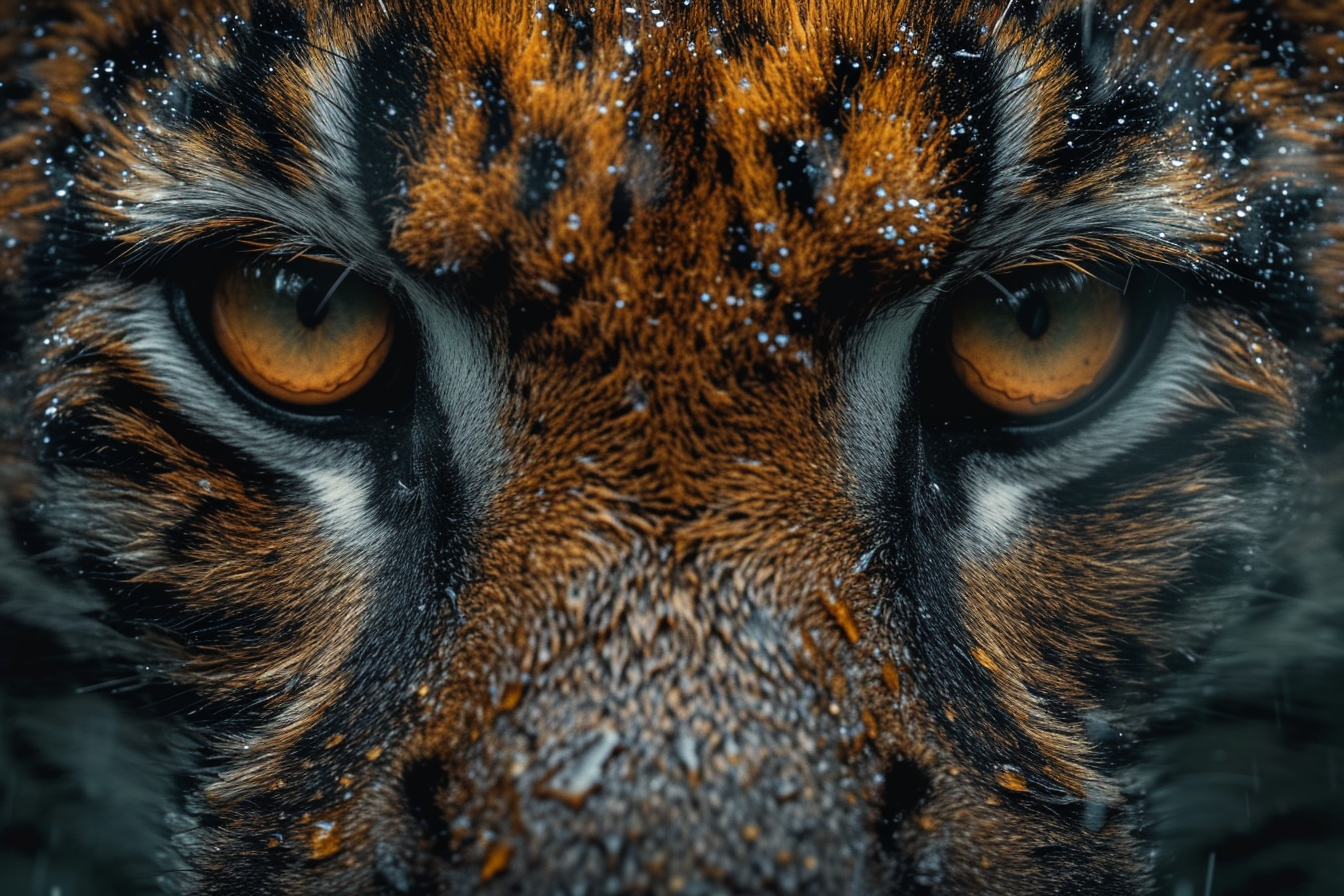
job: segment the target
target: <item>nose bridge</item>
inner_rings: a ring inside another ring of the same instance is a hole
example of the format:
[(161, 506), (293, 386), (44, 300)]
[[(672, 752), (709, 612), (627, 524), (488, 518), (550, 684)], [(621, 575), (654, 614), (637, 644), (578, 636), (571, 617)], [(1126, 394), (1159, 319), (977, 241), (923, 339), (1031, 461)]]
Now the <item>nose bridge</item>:
[[(790, 519), (770, 496), (742, 497), (682, 514), (660, 506), (649, 512), (630, 494), (615, 496), (606, 488), (598, 498), (588, 492), (567, 493), (546, 506), (563, 521), (560, 529), (532, 530), (513, 528), (483, 553), (478, 581), (461, 595), (465, 632), (479, 628), (484, 642), (495, 644), (491, 668), (505, 669), (537, 691), (576, 694), (612, 718), (643, 712), (648, 726), (675, 726), (676, 706), (701, 701), (715, 716), (735, 716), (747, 699), (796, 705), (817, 702), (849, 672), (864, 635), (859, 606), (867, 594), (849, 536), (799, 512)], [(654, 691), (674, 702), (645, 706), (635, 698)], [(499, 694), (518, 692), (517, 685), (503, 680), (493, 687)], [(745, 487), (719, 484), (720, 493)], [(764, 526), (757, 513), (775, 519)], [(503, 700), (511, 710), (518, 700)]]
[[(517, 379), (506, 416), (513, 493), (496, 506), (513, 511), (540, 497), (536, 508), (555, 516), (560, 505), (578, 524), (631, 510), (648, 522), (630, 518), (636, 529), (651, 527), (655, 538), (664, 537), (669, 526), (718, 510), (752, 518), (750, 526), (769, 527), (798, 514), (797, 497), (806, 491), (832, 513), (843, 488), (835, 434), (825, 411), (826, 373), (805, 340), (784, 338), (784, 324), (757, 311), (739, 312), (745, 321), (725, 320), (724, 309), (693, 301), (658, 302), (647, 297), (627, 314), (609, 315), (610, 308), (585, 303), (525, 344), (514, 373)], [(727, 546), (754, 534), (746, 525), (713, 534)], [(545, 521), (524, 511), (514, 523), (545, 528)], [(774, 518), (759, 511), (765, 503), (787, 512)]]
[[(766, 892), (863, 892), (857, 883), (872, 871), (880, 773), (890, 751), (870, 710), (874, 639), (861, 606), (871, 592), (854, 568), (863, 552), (822, 401), (823, 373), (792, 347), (743, 329), (740, 307), (673, 298), (661, 303), (650, 291), (630, 315), (583, 301), (522, 340), (504, 420), (511, 470), (487, 512), (472, 582), (459, 593), (461, 619), (432, 723), (412, 752), (447, 770), (435, 804), (452, 836), (452, 865), (504, 892), (521, 881), (619, 880), (624, 892)], [(688, 333), (705, 343), (688, 352)]]
[[(834, 704), (824, 693), (847, 679), (861, 637), (858, 605), (870, 598), (854, 567), (864, 551), (820, 393), (824, 379), (813, 365), (723, 327), (722, 309), (669, 301), (666, 317), (632, 320), (589, 305), (574, 308), (566, 321), (534, 336), (508, 413), (512, 474), (493, 503), (478, 562), (477, 588), (464, 591), (462, 608), (467, 628), (477, 626), (495, 654), (477, 668), (511, 670), (518, 680), (494, 682), (497, 703), (516, 704), (521, 687), (550, 701), (590, 704), (596, 716), (688, 741), (680, 722), (697, 715), (727, 723), (745, 713), (773, 719)], [(684, 351), (687, 330), (721, 340), (692, 352)], [(620, 334), (588, 339), (591, 329), (616, 326)], [(619, 346), (618, 352), (594, 352), (593, 345)], [(861, 727), (856, 717), (846, 723), (851, 734)]]

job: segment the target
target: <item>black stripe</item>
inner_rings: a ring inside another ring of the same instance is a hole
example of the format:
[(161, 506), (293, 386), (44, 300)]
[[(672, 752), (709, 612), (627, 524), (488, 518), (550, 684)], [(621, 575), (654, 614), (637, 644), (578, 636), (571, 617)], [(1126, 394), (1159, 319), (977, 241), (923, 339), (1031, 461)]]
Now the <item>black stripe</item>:
[(744, 4), (735, 3), (730, 0), (710, 0), (710, 14), (718, 30), (717, 36), (726, 59), (741, 59), (753, 54), (761, 47), (772, 45), (771, 35), (759, 12), (754, 12)]
[(168, 37), (168, 27), (162, 20), (154, 19), (133, 29), (121, 43), (107, 49), (95, 63), (88, 80), (88, 86), (99, 102), (110, 110), (124, 101), (131, 84), (166, 77), (165, 63), (172, 50)]
[(282, 0), (254, 0), (251, 22), (253, 30), (261, 35), (273, 37), (287, 44), (307, 43), (309, 37), (308, 25), (304, 10), (290, 5)]
[(610, 204), (607, 228), (610, 233), (618, 238), (624, 234), (634, 216), (634, 198), (625, 181), (618, 181), (614, 188)]
[(854, 93), (862, 79), (862, 69), (860, 61), (838, 54), (834, 57), (826, 88), (817, 99), (815, 111), (817, 123), (828, 129), (838, 138), (845, 134), (848, 124), (848, 114), (852, 109)]
[[(227, 25), (227, 44), (236, 61), (211, 82), (173, 85), (181, 97), (172, 107), (166, 123), (186, 129), (204, 130), (228, 162), (240, 169), (249, 170), (281, 190), (292, 193), (299, 185), (286, 168), (303, 169), (308, 165), (308, 130), (304, 123), (294, 121), (292, 111), (276, 100), (287, 95), (288, 89), (281, 84), (281, 72), (290, 65), (301, 64), (309, 52), (306, 21), (300, 13), (275, 0), (259, 1), (251, 21), (232, 17)], [(248, 148), (242, 134), (233, 133), (240, 128), (262, 144), (260, 150)]]
[(352, 89), (351, 117), (358, 127), (353, 136), (360, 183), (370, 217), (381, 230), (385, 241), (390, 241), (392, 229), (400, 213), (404, 168), (409, 160), (402, 155), (403, 148), (413, 152), (418, 140), (417, 124), (424, 101), (424, 84), (430, 70), (429, 50), (423, 45), (424, 31), (412, 15), (389, 25), (387, 30), (371, 36), (358, 50), (353, 67), (357, 79)]
[[(979, 48), (984, 42), (983, 37), (965, 22), (948, 26), (947, 32), (939, 36), (938, 51), (951, 61), (937, 67), (925, 67), (920, 70), (921, 75), (928, 78), (950, 137), (945, 159), (964, 175), (957, 180), (957, 200), (968, 213), (957, 216), (968, 230), (986, 200), (995, 165), (995, 157), (1005, 109), (995, 74), (997, 62), (987, 48), (967, 54), (968, 48)], [(941, 264), (949, 265), (951, 256), (944, 251)]]
[[(1036, 173), (1044, 193), (1051, 194), (1113, 164), (1136, 140), (1161, 131), (1162, 103), (1159, 88), (1135, 72), (1117, 79), (1094, 64), (1099, 54), (1084, 44), (1083, 9), (1053, 21), (1044, 38), (1055, 50), (1054, 57), (1063, 61), (1063, 68), (1072, 73), (1063, 92), (1082, 97), (1064, 112), (1065, 134), (1043, 155), (1032, 160), (1039, 169)], [(1092, 46), (1117, 39), (1107, 23), (1099, 23), (1093, 18)], [(1149, 162), (1145, 156), (1139, 169), (1132, 172), (1137, 177), (1147, 177)]]
[(1314, 283), (1300, 272), (1308, 267), (1300, 257), (1310, 251), (1302, 239), (1323, 217), (1324, 187), (1276, 179), (1251, 192), (1242, 206), (1251, 212), (1245, 225), (1234, 231), (1229, 252), (1211, 272), (1210, 291), (1222, 300), (1247, 309), (1293, 347), (1308, 350), (1319, 345), (1320, 337), (1316, 330), (1321, 312)]
[(578, 53), (585, 56), (590, 55), (593, 49), (593, 29), (589, 11), (586, 5), (573, 5), (563, 1), (549, 4), (546, 7), (568, 25), (574, 48)]
[(482, 110), (487, 117), (486, 139), (481, 149), (480, 162), (482, 168), (488, 169), (496, 156), (511, 143), (514, 135), (511, 106), (508, 98), (503, 92), (503, 69), (498, 61), (490, 61), (481, 65), (474, 74)]
[(535, 212), (544, 206), (554, 192), (562, 186), (566, 178), (566, 156), (557, 141), (547, 138), (536, 138), (528, 140), (522, 162), (517, 206), (524, 214)]
[[(190, 599), (171, 584), (149, 580), (141, 572), (113, 563), (100, 549), (82, 552), (77, 561), (81, 579), (91, 584), (106, 597), (108, 610), (103, 620), (116, 630), (133, 635), (148, 632), (160, 633), (191, 649), (238, 649), (247, 644), (264, 650), (266, 645), (274, 645), (275, 653), (285, 653), (302, 636), (305, 621), (254, 602), (212, 600), (207, 607)], [(161, 542), (172, 558), (171, 565), (178, 570), (203, 561), (173, 552), (175, 540), (165, 532)], [(220, 507), (210, 505), (194, 515), (183, 525), (204, 528)], [(264, 567), (258, 564), (258, 579), (266, 573)]]
[(913, 411), (906, 412), (908, 425), (898, 427), (899, 444), (892, 446), (890, 472), (876, 488), (877, 507), (887, 508), (873, 521), (875, 550), (869, 569), (882, 593), (881, 618), (893, 641), (909, 651), (920, 693), (933, 719), (956, 745), (957, 753), (991, 780), (1000, 765), (1009, 763), (1021, 769), (1031, 788), (1031, 798), (1059, 802), (1069, 798), (1054, 785), (1044, 770), (1049, 761), (1013, 717), (995, 701), (999, 690), (990, 673), (973, 660), (956, 571), (958, 564), (945, 534), (956, 529), (955, 517), (965, 517), (967, 497), (953, 481), (935, 493)]
[(77, 407), (58, 407), (54, 416), (38, 421), (50, 441), (42, 446), (41, 461), (52, 465), (84, 469), (96, 469), (132, 479), (166, 471), (170, 466), (164, 455), (123, 440), (115, 431), (114, 414), (134, 410), (163, 432), (165, 440), (246, 482), (252, 491), (263, 496), (293, 494), (296, 484), (245, 455), (204, 432), (157, 396), (140, 385), (135, 373), (108, 366), (116, 363), (97, 350), (76, 345), (53, 361), (56, 367), (70, 374), (85, 369), (98, 379), (97, 394)]
[(792, 209), (803, 214), (811, 214), (815, 209), (816, 190), (814, 180), (820, 174), (810, 162), (806, 143), (799, 145), (799, 140), (774, 137), (769, 139), (767, 148), (777, 172), (777, 189), (784, 194), (786, 204)]
[[(60, 296), (86, 283), (101, 270), (118, 266), (119, 249), (100, 226), (102, 219), (98, 210), (88, 207), (70, 185), (74, 183), (74, 167), (55, 165), (50, 168), (49, 180), (53, 191), (62, 190), (67, 193), (61, 204), (44, 214), (45, 227), (40, 237), (28, 247), (24, 257), (25, 283), (16, 303), (6, 303), (5, 316), (7, 321), (16, 316), (23, 321), (34, 320), (47, 305)], [(70, 164), (77, 164), (78, 153)]]
[(73, 408), (60, 410), (54, 417), (43, 421), (39, 460), (48, 465), (67, 468), (104, 470), (135, 480), (141, 480), (167, 472), (169, 468), (161, 455), (143, 446), (123, 440), (108, 424), (106, 414), (90, 403)]
[[(302, 170), (309, 167), (309, 159), (299, 125), (277, 109), (270, 99), (278, 84), (278, 78), (248, 61), (228, 70), (217, 83), (191, 86), (181, 104), (183, 127), (206, 129), (224, 159), (237, 168), (249, 170), (270, 184), (287, 193), (294, 193), (300, 185), (286, 168)], [(237, 128), (245, 129), (247, 137), (256, 137), (263, 146), (258, 150), (244, 145), (243, 134), (234, 133)]]
[(1245, 106), (1238, 107), (1222, 99), (1211, 97), (1202, 97), (1193, 103), (1196, 133), (1208, 135), (1211, 161), (1221, 167), (1224, 176), (1233, 181), (1243, 176), (1242, 160), (1255, 158), (1263, 154), (1264, 124), (1248, 115)]
[(1297, 26), (1279, 16), (1275, 11), (1274, 4), (1265, 0), (1256, 0), (1252, 3), (1237, 6), (1244, 16), (1237, 31), (1236, 40), (1260, 48), (1259, 60), (1262, 64), (1275, 68), (1283, 79), (1294, 80), (1302, 76), (1305, 59), (1301, 49), (1303, 34)]

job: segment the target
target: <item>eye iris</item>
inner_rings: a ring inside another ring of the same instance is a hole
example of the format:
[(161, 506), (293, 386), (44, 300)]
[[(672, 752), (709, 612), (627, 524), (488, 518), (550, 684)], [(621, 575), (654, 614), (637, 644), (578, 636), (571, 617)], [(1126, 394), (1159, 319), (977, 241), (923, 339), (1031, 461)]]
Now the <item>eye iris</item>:
[(389, 356), (394, 327), (389, 299), (355, 277), (342, 277), (339, 267), (299, 263), (284, 265), (263, 262), (235, 267), (219, 278), (212, 299), (211, 318), (215, 336), (225, 358), (250, 385), (269, 396), (289, 403), (311, 406), (330, 404), (354, 394), (371, 380)]
[(973, 395), (994, 409), (1019, 416), (1037, 416), (1061, 410), (1081, 400), (1103, 381), (1120, 358), (1126, 327), (1127, 307), (1122, 293), (1093, 279), (1081, 284), (1027, 291), (1005, 299), (986, 289), (954, 300), (948, 346), (953, 370)]

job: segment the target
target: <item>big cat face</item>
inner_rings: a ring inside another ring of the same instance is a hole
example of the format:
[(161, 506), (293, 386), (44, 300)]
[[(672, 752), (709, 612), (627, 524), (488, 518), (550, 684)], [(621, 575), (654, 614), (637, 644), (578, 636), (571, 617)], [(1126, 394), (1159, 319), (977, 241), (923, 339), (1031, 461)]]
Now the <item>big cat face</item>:
[[(1138, 894), (1172, 886), (1173, 865), (1161, 865), (1158, 748), (1220, 676), (1216, 633), (1268, 623), (1256, 600), (1285, 581), (1278, 545), (1334, 487), (1312, 453), (1327, 440), (1341, 279), (1339, 12), (1293, 2), (1070, 3), (687, 2), (596, 6), (439, 0), (193, 4), (68, 2), (11, 7), (0, 45), (0, 265), (6, 328), (1, 490), (22, 575), (42, 576), (60, 599), (15, 586), (3, 606), (18, 645), (84, 689), (119, 676), (137, 686), (102, 699), (160, 733), (166, 886), (188, 894)], [(1284, 658), (1315, 642), (1297, 634), (1273, 641)]]

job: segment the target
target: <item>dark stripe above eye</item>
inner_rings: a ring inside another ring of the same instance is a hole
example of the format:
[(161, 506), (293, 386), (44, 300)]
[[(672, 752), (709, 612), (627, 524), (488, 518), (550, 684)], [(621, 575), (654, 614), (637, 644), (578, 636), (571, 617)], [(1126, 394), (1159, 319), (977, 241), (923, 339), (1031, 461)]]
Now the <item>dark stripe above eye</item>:
[(180, 83), (174, 86), (181, 97), (164, 118), (166, 125), (207, 131), (223, 157), (240, 170), (250, 170), (280, 190), (291, 193), (303, 186), (296, 174), (311, 168), (305, 102), (293, 101), (278, 72), (304, 62), (309, 51), (306, 21), (300, 13), (277, 0), (259, 0), (252, 20), (232, 19), (226, 24), (226, 44), (231, 46), (234, 63), (209, 82)]
[(423, 32), (413, 15), (388, 24), (388, 29), (372, 36), (359, 49), (350, 67), (355, 79), (351, 89), (350, 120), (355, 123), (353, 137), (359, 182), (370, 216), (385, 242), (390, 241), (392, 227), (400, 211), (399, 197), (405, 151), (413, 151), (418, 139), (417, 123), (424, 100), (426, 74), (429, 69), (428, 49), (423, 44)]
[(165, 77), (165, 60), (171, 51), (167, 29), (162, 21), (152, 20), (131, 31), (120, 43), (107, 49), (95, 63), (88, 80), (89, 89), (105, 107), (114, 107), (123, 100), (131, 82)]
[[(228, 72), (220, 84), (192, 92), (189, 106), (191, 124), (213, 124), (226, 139), (220, 151), (240, 168), (249, 169), (275, 187), (288, 193), (294, 193), (302, 184), (294, 179), (294, 171), (309, 168), (310, 161), (306, 149), (296, 137), (295, 125), (290, 116), (275, 107), (269, 98), (268, 83), (275, 80), (253, 70), (249, 62)], [(246, 130), (245, 136), (261, 142), (261, 148), (240, 147), (228, 138), (239, 124)]]
[(1131, 141), (1160, 131), (1162, 99), (1156, 86), (1139, 77), (1120, 79), (1118, 89), (1115, 78), (1093, 63), (1102, 55), (1093, 48), (1117, 37), (1104, 23), (1084, 22), (1085, 11), (1081, 8), (1075, 13), (1057, 18), (1051, 23), (1045, 36), (1072, 77), (1071, 94), (1078, 98), (1066, 110), (1060, 110), (1067, 131), (1061, 139), (1053, 140), (1045, 153), (1034, 159), (1036, 174), (1047, 194), (1084, 181), (1088, 175), (1104, 169), (1130, 146)]
[[(193, 124), (220, 124), (224, 111), (244, 102), (255, 109), (261, 106), (260, 98), (269, 93), (263, 88), (261, 76), (272, 71), (282, 61), (299, 59), (306, 47), (308, 30), (303, 13), (278, 0), (257, 0), (251, 20), (234, 17), (227, 19), (224, 47), (229, 57), (239, 60), (211, 85), (182, 83), (169, 86), (183, 97), (183, 101), (152, 110), (169, 126), (189, 127)], [(172, 74), (168, 62), (175, 57), (173, 36), (184, 26), (171, 20), (153, 19), (131, 30), (124, 39), (106, 50), (95, 63), (87, 83), (104, 106), (114, 106), (123, 101), (132, 84), (168, 78)], [(256, 123), (254, 113), (240, 115), (255, 125), (253, 129), (260, 137), (266, 134), (264, 127), (274, 123), (269, 118)], [(183, 37), (181, 43), (191, 43)]]
[(540, 209), (554, 192), (562, 186), (566, 177), (566, 156), (559, 144), (551, 138), (530, 139), (524, 152), (517, 205), (522, 212), (529, 213)]
[(308, 39), (308, 25), (304, 11), (280, 0), (255, 0), (251, 22), (253, 29), (262, 34), (295, 44), (305, 43)]
[(514, 132), (511, 107), (508, 99), (503, 92), (503, 71), (498, 62), (487, 62), (478, 68), (475, 77), (481, 107), (487, 117), (486, 138), (480, 152), (480, 165), (487, 170), (495, 157), (512, 142)]
[(1001, 63), (983, 43), (983, 37), (967, 23), (958, 23), (950, 26), (940, 38), (939, 46), (944, 55), (952, 55), (956, 63), (924, 68), (923, 72), (946, 114), (946, 127), (949, 140), (945, 156), (971, 175), (959, 181), (957, 194), (968, 209), (980, 209), (986, 202), (1000, 137), (1000, 125), (1003, 120), (997, 78)]
[[(1157, 126), (1160, 116), (1160, 99), (1155, 93), (1127, 84), (1124, 88), (1098, 99), (1098, 90), (1085, 90), (1086, 100), (1070, 109), (1067, 115), (1067, 131), (1063, 139), (1053, 142), (1048, 151), (1035, 159), (1036, 170), (1043, 192), (1051, 193), (1068, 186), (1080, 187), (1089, 175), (1104, 169), (1130, 146), (1130, 141), (1150, 134)], [(1146, 157), (1136, 175), (1146, 175), (1148, 163)]]

